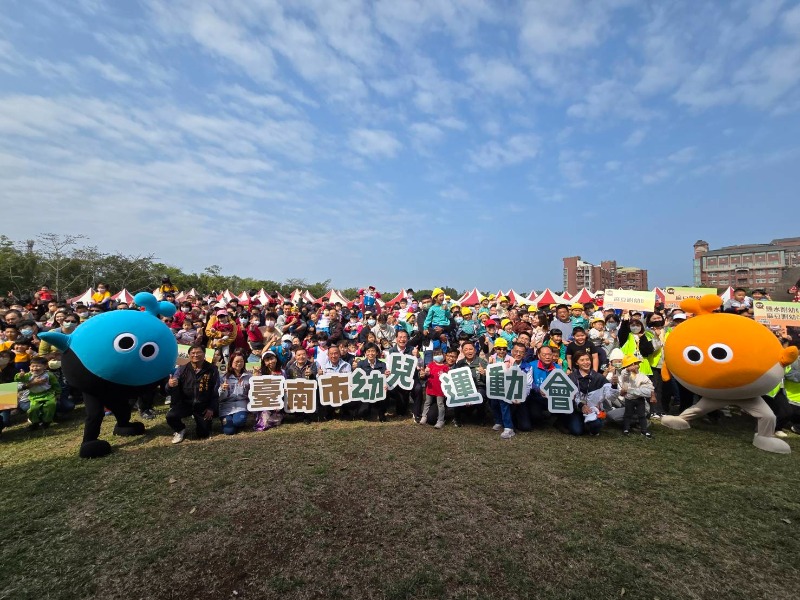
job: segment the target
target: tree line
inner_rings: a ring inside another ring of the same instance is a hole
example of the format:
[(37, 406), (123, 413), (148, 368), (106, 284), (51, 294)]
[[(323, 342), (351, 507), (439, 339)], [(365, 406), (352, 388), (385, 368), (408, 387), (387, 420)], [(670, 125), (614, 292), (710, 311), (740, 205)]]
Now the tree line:
[[(209, 265), (199, 273), (186, 273), (181, 268), (164, 262), (153, 253), (132, 255), (102, 252), (97, 246), (90, 245), (88, 236), (44, 233), (33, 239), (19, 241), (0, 234), (0, 290), (11, 293), (22, 301), (30, 299), (43, 285), (47, 285), (61, 300), (73, 297), (104, 281), (113, 293), (125, 289), (134, 294), (143, 290), (151, 291), (159, 286), (163, 277), (167, 277), (181, 290), (195, 289), (202, 294), (227, 290), (235, 292), (264, 289), (269, 293), (276, 291), (287, 297), (296, 289), (307, 290), (315, 297), (323, 296), (331, 287), (331, 280), (309, 282), (301, 278), (289, 278), (282, 282), (223, 274), (219, 265)], [(339, 290), (349, 299), (357, 298), (358, 288), (346, 288)], [(444, 287), (445, 292), (453, 297), (462, 295), (454, 288)], [(384, 301), (393, 297), (398, 293), (381, 290)], [(417, 298), (431, 290), (416, 290)]]

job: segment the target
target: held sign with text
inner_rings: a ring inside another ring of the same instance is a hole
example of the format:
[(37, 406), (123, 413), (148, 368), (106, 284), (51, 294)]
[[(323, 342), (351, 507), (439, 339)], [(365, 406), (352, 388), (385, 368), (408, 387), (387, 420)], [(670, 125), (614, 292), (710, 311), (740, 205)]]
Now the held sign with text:
[(716, 288), (675, 287), (669, 287), (664, 289), (665, 299), (664, 306), (668, 309), (672, 309), (679, 308), (681, 301), (691, 298), (700, 298), (706, 295), (717, 295)]
[(606, 289), (604, 293), (603, 307), (630, 311), (653, 312), (655, 305), (655, 292), (651, 291), (622, 290), (614, 289)]

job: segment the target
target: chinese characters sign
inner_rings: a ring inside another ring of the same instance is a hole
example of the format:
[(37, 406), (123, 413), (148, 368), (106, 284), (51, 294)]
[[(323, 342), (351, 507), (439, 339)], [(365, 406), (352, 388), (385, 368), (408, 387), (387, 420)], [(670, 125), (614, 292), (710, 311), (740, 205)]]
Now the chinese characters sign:
[(790, 302), (764, 301), (759, 300), (754, 302), (754, 317), (757, 322), (767, 325), (774, 326), (800, 326), (800, 303)]
[(526, 374), (516, 364), (506, 369), (503, 363), (496, 363), (487, 366), (486, 370), (487, 374), (487, 395), (489, 398), (496, 399), (515, 404), (525, 401), (529, 391)]
[(664, 306), (668, 309), (673, 309), (680, 308), (680, 304), (683, 300), (691, 298), (700, 298), (706, 295), (717, 295), (716, 288), (675, 287), (669, 287), (664, 290), (665, 299)]
[(541, 388), (544, 392), (548, 400), (548, 411), (552, 413), (561, 413), (568, 414), (573, 412), (573, 404), (572, 400), (579, 390), (576, 385), (561, 369), (553, 369), (542, 383)]
[(625, 310), (634, 311), (653, 312), (655, 304), (655, 292), (651, 291), (621, 290), (613, 289), (606, 289), (604, 293), (603, 307)]
[(478, 393), (469, 367), (462, 367), (443, 373), (440, 377), (440, 383), (446, 399), (446, 405), (449, 407), (457, 407), (483, 403), (483, 397)]

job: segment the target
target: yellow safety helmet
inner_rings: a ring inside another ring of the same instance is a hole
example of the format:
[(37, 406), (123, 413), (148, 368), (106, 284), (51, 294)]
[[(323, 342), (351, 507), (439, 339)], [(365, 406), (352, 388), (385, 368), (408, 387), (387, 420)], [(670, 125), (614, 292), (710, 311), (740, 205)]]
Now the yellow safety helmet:
[(493, 347), (496, 348), (508, 348), (508, 344), (507, 340), (501, 337), (494, 341)]

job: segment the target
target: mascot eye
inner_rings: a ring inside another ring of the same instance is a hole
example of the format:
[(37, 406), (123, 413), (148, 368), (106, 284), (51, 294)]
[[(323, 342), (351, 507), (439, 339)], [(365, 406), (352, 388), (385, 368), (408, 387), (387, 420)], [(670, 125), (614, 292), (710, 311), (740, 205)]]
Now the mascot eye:
[(703, 362), (703, 354), (699, 348), (694, 346), (690, 346), (685, 348), (683, 352), (684, 359), (691, 364), (698, 365)]
[(150, 342), (143, 344), (139, 352), (141, 358), (145, 361), (150, 361), (156, 358), (158, 354), (159, 348), (155, 343)]
[(138, 340), (132, 333), (122, 333), (115, 338), (113, 344), (114, 349), (118, 352), (128, 352), (135, 348)]
[(733, 357), (733, 350), (728, 346), (721, 343), (710, 345), (708, 352), (710, 358), (714, 361), (720, 363), (726, 363), (731, 361)]

